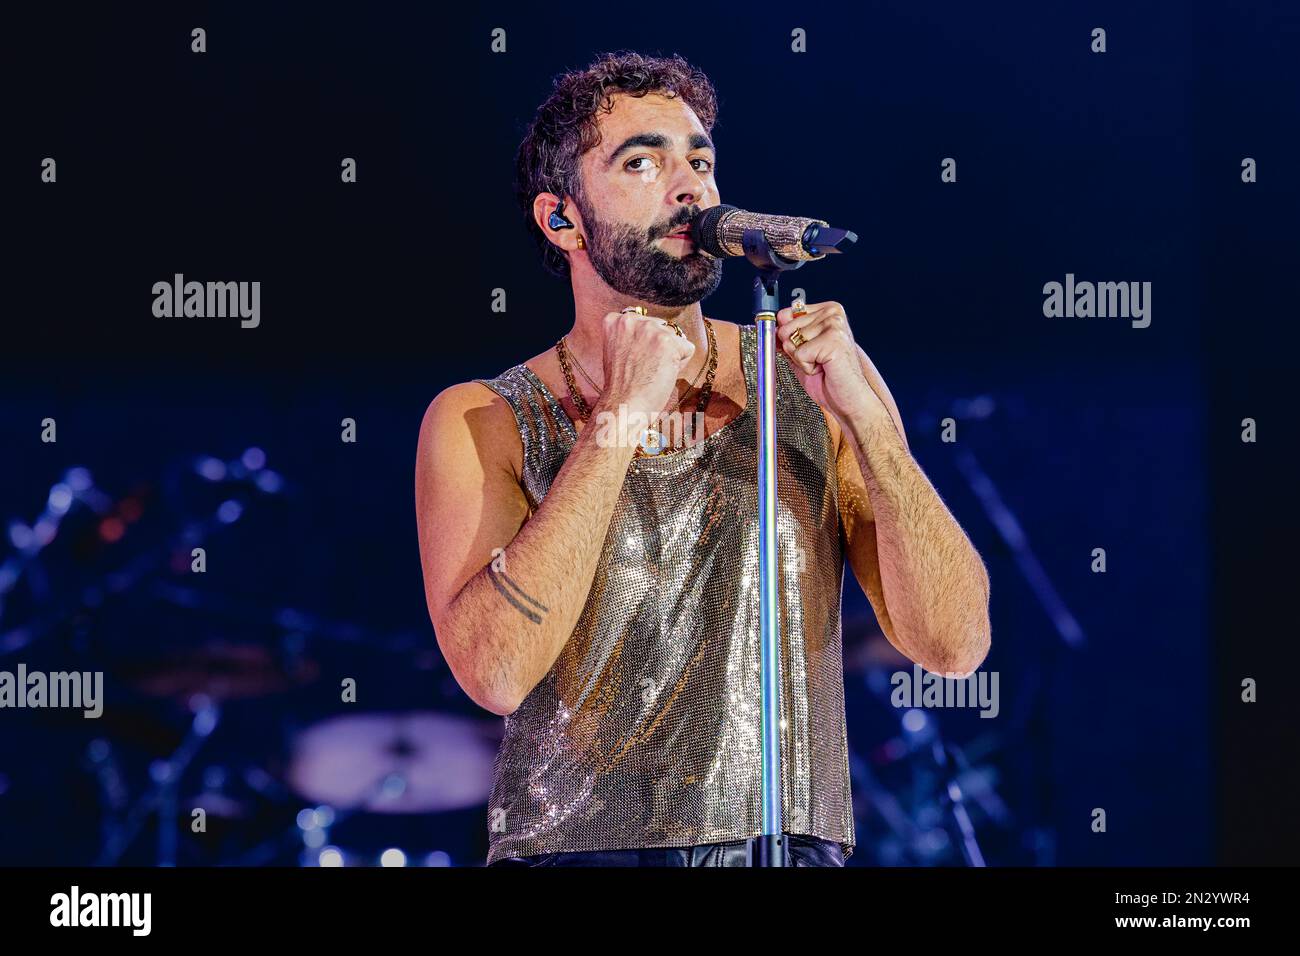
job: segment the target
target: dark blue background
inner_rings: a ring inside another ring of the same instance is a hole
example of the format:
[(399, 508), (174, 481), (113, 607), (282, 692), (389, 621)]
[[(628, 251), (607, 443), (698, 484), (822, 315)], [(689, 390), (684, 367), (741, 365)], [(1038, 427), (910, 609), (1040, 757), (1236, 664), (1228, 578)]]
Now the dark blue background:
[[(683, 55), (710, 75), (720, 93), (718, 180), (726, 203), (824, 217), (861, 235), (850, 255), (796, 273), (810, 300), (838, 299), (904, 412), (915, 456), (983, 554), (992, 576), (993, 650), (984, 668), (1001, 673), (1002, 717), (992, 722), (939, 713), (943, 732), (985, 754), (1009, 817), (978, 829), (990, 863), (1165, 865), (1295, 861), (1296, 715), (1285, 681), (1295, 660), (1290, 573), (1295, 510), (1273, 493), (1291, 486), (1290, 327), (1296, 316), (1297, 15), (1293, 4), (977, 5), (899, 1), (850, 7), (480, 6), (474, 13), (369, 7), (77, 13), (25, 14), (6, 39), (17, 95), (3, 159), (16, 241), (2, 344), (0, 518), (32, 521), (66, 467), (82, 465), (115, 497), (141, 487), (155, 504), (121, 545), (62, 558), (59, 581), (87, 580), (165, 542), (213, 490), (164, 478), (198, 453), (228, 458), (257, 445), (291, 484), (209, 542), (209, 575), (189, 587), (245, 608), (241, 616), (169, 609), (156, 595), (168, 573), (19, 652), (0, 650), (0, 667), (105, 668), (158, 643), (230, 637), (276, 644), (275, 610), (290, 606), (353, 629), (306, 637), (322, 678), (294, 695), (229, 711), (207, 762), (276, 764), (296, 729), (339, 712), (338, 679), (359, 678), (363, 710), (439, 709), (474, 713), (439, 658), (423, 600), (411, 497), (416, 433), (427, 402), (449, 383), (492, 375), (550, 346), (573, 322), (569, 288), (545, 274), (515, 211), (510, 184), (514, 147), (555, 74), (613, 48)], [(0, 862), (92, 862), (100, 817), (81, 754), (95, 733), (118, 739), (137, 772), (177, 742), (182, 713), (123, 696), (114, 723), (0, 712)], [(1085, 649), (1065, 649), (936, 433), (952, 400), (983, 393), (997, 401), (994, 418), (959, 423), (959, 446), (978, 456), (1088, 637)], [(177, 271), (200, 280), (261, 280), (263, 322), (153, 318), (151, 285)], [(1152, 321), (1043, 318), (1041, 286), (1070, 272), (1079, 279), (1152, 282)], [(391, 825), (383, 841), (447, 849), (458, 864), (481, 858), (487, 823), (482, 810)], [(849, 673), (850, 743), (865, 756), (889, 719)], [(707, 314), (746, 322), (750, 274), (732, 262)], [(870, 609), (850, 574), (845, 587), (846, 640), (865, 639)], [(1238, 702), (1241, 678), (1261, 680), (1260, 704)], [(42, 157), (58, 159), (58, 185), (38, 182)], [(358, 184), (339, 183), (341, 157), (358, 159)], [(189, 53), (191, 27), (206, 27), (209, 53)], [(1244, 416), (1259, 420), (1259, 444), (1239, 442)], [(58, 419), (58, 444), (38, 441), (43, 417)], [(1259, 183), (1240, 182), (1243, 156), (1258, 159)], [(358, 421), (357, 444), (338, 441), (343, 416)], [(791, 28), (807, 30), (808, 54), (790, 53)], [(940, 183), (942, 158), (957, 158), (958, 183)], [(508, 53), (489, 52), (492, 28), (507, 30)], [(1108, 833), (1090, 832), (1092, 808), (1107, 809)], [(1107, 29), (1107, 53), (1089, 52), (1094, 26)], [(1094, 547), (1107, 549), (1108, 573), (1090, 572)], [(182, 862), (212, 862), (219, 849), (207, 844)], [(508, 312), (489, 310), (495, 288), (507, 290)], [(258, 817), (274, 835), (278, 804)], [(150, 862), (145, 840), (128, 857)], [(875, 823), (859, 808), (864, 841)]]

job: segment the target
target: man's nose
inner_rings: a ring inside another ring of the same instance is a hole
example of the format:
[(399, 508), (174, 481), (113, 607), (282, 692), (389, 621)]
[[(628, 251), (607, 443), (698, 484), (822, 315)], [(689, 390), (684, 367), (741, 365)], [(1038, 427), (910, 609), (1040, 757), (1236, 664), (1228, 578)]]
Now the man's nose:
[(679, 165), (671, 186), (671, 192), (674, 202), (687, 205), (692, 205), (704, 202), (709, 192), (709, 187), (705, 178), (687, 162)]

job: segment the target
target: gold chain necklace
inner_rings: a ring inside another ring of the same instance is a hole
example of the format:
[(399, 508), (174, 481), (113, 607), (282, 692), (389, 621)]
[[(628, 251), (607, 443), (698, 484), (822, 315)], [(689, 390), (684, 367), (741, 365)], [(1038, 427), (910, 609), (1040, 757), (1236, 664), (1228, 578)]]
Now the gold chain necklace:
[[(573, 353), (567, 353), (567, 358), (590, 385), (600, 394), (602, 389), (591, 377)], [(707, 360), (687, 387), (674, 409), (679, 409), (687, 397), (709, 365)], [(710, 340), (712, 342), (712, 330), (709, 326)], [(707, 319), (703, 320), (708, 323)]]
[[(570, 362), (575, 365), (599, 395), (603, 394), (575, 358), (570, 356), (566, 343), (567, 335), (557, 342), (555, 347), (571, 398), (583, 422), (588, 422), (591, 414), (591, 408), (578, 390)], [(703, 415), (711, 399), (717, 363), (716, 340), (712, 323), (704, 317), (708, 341), (708, 358), (700, 372), (706, 372), (705, 381), (700, 393), (696, 409), (697, 415)], [(654, 457), (662, 452), (647, 452), (639, 442), (635, 451), (635, 457)], [(675, 407), (680, 408), (699, 377), (699, 372)], [(662, 434), (653, 429), (647, 429), (661, 438)]]

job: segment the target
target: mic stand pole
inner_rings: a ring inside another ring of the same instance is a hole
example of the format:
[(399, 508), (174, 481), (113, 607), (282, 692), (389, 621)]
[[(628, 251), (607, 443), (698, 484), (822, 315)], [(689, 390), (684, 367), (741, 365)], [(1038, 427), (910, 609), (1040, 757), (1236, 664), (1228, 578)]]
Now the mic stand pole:
[[(783, 838), (780, 729), (782, 712), (778, 582), (776, 435), (775, 395), (776, 315), (779, 308), (778, 277), (781, 272), (800, 268), (807, 259), (788, 260), (776, 254), (762, 228), (744, 228), (741, 245), (746, 258), (758, 269), (753, 288), (754, 317), (757, 343), (757, 466), (760, 578), (761, 800), (761, 831), (752, 865), (782, 867), (787, 863), (787, 846)], [(814, 259), (839, 251), (840, 242), (857, 242), (856, 234), (817, 221), (805, 227), (800, 244)]]
[(804, 261), (787, 261), (775, 255), (761, 229), (746, 229), (742, 238), (747, 259), (758, 269), (753, 286), (754, 317), (757, 341), (757, 420), (760, 595), (761, 771), (761, 829), (753, 865), (763, 867), (786, 867), (786, 849), (782, 826), (780, 725), (781, 703), (778, 571), (775, 392), (776, 314), (779, 308), (778, 279), (780, 272), (801, 267)]

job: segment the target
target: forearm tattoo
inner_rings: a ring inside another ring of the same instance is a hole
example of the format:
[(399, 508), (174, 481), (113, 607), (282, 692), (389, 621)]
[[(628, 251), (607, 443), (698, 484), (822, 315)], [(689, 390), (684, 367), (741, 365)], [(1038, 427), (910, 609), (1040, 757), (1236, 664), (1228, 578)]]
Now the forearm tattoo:
[(497, 589), (506, 599), (513, 606), (533, 623), (541, 623), (542, 616), (519, 600), (520, 598), (544, 612), (549, 612), (548, 608), (535, 599), (525, 593), (504, 571), (489, 565), (488, 570), (490, 578)]

